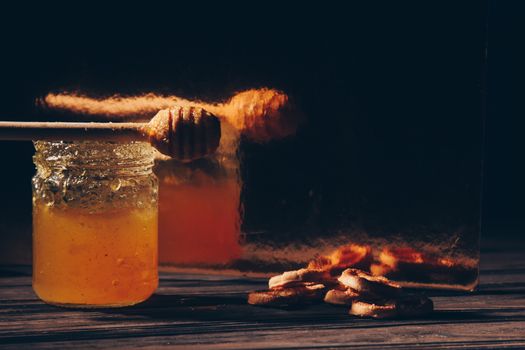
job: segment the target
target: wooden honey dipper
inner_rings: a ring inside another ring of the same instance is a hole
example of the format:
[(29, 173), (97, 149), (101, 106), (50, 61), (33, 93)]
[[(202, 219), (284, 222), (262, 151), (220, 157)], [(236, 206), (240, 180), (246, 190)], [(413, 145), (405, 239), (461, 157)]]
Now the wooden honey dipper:
[(295, 134), (298, 125), (302, 122), (303, 116), (289, 100), (288, 95), (278, 90), (265, 88), (241, 91), (232, 96), (229, 100), (222, 103), (209, 103), (181, 98), (177, 96), (164, 96), (151, 93), (137, 96), (124, 97), (116, 96), (103, 99), (98, 99), (80, 95), (64, 93), (60, 94), (49, 93), (44, 99), (37, 100), (37, 104), (45, 109), (68, 111), (93, 118), (118, 121), (122, 120), (131, 121), (142, 121), (155, 111), (172, 105), (189, 106), (198, 106), (212, 113), (222, 121), (230, 124), (242, 134), (252, 141), (263, 142), (284, 138)]
[(218, 147), (221, 135), (219, 119), (200, 107), (182, 107), (178, 106), (160, 111), (147, 123), (77, 122), (20, 122), (4, 121), (0, 122), (0, 140), (43, 140), (47, 141), (64, 140), (70, 141), (77, 140), (103, 140), (120, 142), (141, 141), (147, 141), (160, 152), (173, 158), (183, 161), (189, 161), (203, 157), (214, 152)]

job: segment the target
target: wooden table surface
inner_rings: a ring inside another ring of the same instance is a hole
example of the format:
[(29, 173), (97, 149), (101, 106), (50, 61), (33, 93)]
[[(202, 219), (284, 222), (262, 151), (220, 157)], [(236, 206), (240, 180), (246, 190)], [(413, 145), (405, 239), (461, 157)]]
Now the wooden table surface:
[(38, 300), (31, 289), (30, 268), (21, 266), (0, 266), (0, 349), (24, 349), (30, 347), (47, 349), (68, 348), (159, 348), (163, 347), (201, 349), (321, 348), (388, 349), (466, 348), (485, 349), (525, 348), (525, 254), (515, 247), (500, 251), (488, 251), (482, 254), (481, 283), (478, 291), (473, 293), (430, 292), (437, 311), (430, 317), (416, 320), (377, 320), (352, 318), (346, 314), (346, 309), (325, 305), (317, 305), (303, 310), (284, 310), (253, 307), (246, 304), (246, 292), (265, 287), (266, 281), (256, 279), (162, 273), (158, 292), (148, 301), (135, 307), (109, 310), (75, 310), (58, 308), (47, 305)]

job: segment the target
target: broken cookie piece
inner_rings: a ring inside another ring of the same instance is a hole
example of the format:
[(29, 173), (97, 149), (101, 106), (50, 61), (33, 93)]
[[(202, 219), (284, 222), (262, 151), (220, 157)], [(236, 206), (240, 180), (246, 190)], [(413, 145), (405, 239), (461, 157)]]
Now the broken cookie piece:
[(353, 301), (353, 302), (348, 314), (355, 316), (377, 318), (383, 319), (388, 318), (398, 318), (419, 317), (431, 313), (433, 310), (433, 304), (431, 300), (423, 296), (406, 295), (406, 296), (393, 299), (361, 299)]
[(307, 268), (297, 270), (284, 272), (283, 274), (272, 277), (269, 280), (269, 288), (271, 289), (288, 287), (292, 287), (296, 285), (300, 285), (304, 283), (321, 283), (325, 285), (331, 285), (337, 282), (327, 271)]
[(361, 270), (355, 269), (345, 269), (337, 280), (342, 284), (356, 291), (361, 294), (388, 296), (397, 296), (401, 291), (401, 286), (381, 276), (373, 276)]
[(322, 300), (325, 293), (325, 286), (321, 284), (312, 284), (314, 285), (293, 286), (295, 287), (274, 289), (263, 291), (257, 291), (249, 293), (248, 298), (248, 304), (261, 306), (276, 307), (285, 307), (303, 305), (319, 302)]
[(357, 300), (352, 303), (349, 312), (350, 315), (361, 317), (369, 317), (382, 319), (383, 318), (394, 318), (398, 317), (398, 313), (396, 309), (396, 305), (395, 302), (387, 301), (367, 301)]
[(335, 305), (347, 305), (345, 306), (351, 305), (353, 301), (359, 297), (359, 293), (354, 290), (348, 288), (343, 290), (339, 289), (332, 289), (327, 292), (323, 300), (327, 303)]

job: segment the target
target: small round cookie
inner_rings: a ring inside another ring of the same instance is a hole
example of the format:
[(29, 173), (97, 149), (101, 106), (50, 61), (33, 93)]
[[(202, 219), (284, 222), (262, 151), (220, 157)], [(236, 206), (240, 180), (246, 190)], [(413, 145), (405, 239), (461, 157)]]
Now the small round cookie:
[(345, 269), (337, 280), (342, 284), (362, 294), (378, 295), (386, 297), (391, 296), (397, 296), (401, 291), (401, 286), (381, 276), (373, 276), (363, 271), (356, 269)]
[(393, 299), (374, 299), (366, 300), (362, 299), (354, 301), (349, 311), (349, 314), (361, 317), (384, 318), (412, 318), (427, 315), (433, 311), (433, 303), (429, 298), (422, 296), (410, 295), (406, 295), (399, 298)]
[(327, 292), (323, 300), (327, 303), (335, 305), (351, 305), (353, 301), (359, 297), (359, 294), (355, 291), (349, 288), (345, 289), (347, 290), (332, 289)]
[(309, 285), (298, 287), (285, 288), (251, 292), (248, 296), (248, 304), (262, 306), (277, 307), (281, 307), (303, 305), (321, 301), (323, 297), (325, 289), (325, 285), (320, 284)]
[(394, 318), (399, 317), (396, 307), (396, 303), (392, 301), (378, 300), (380, 301), (372, 301), (354, 300), (350, 308), (349, 313), (351, 315), (362, 317), (369, 317), (382, 319), (383, 318)]
[(281, 288), (302, 284), (306, 282), (312, 282), (324, 284), (328, 285), (338, 282), (326, 271), (322, 270), (302, 268), (298, 270), (284, 272), (283, 274), (272, 277), (269, 280), (269, 289)]

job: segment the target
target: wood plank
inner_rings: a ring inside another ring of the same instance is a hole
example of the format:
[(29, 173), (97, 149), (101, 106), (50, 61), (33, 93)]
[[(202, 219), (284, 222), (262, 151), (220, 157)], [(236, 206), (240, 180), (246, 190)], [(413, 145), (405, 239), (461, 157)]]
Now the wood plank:
[(246, 292), (265, 287), (267, 281), (258, 279), (161, 273), (161, 286), (152, 299), (138, 306), (120, 309), (92, 310), (75, 310), (56, 308), (40, 302), (31, 290), (30, 270), (26, 267), (0, 267), (0, 348), (15, 349), (30, 347), (43, 349), (70, 348), (157, 348), (162, 347), (202, 349), (319, 348), (396, 349), (459, 348), (508, 349), (525, 347), (525, 256), (518, 252), (504, 254), (493, 252), (487, 253), (482, 261), (481, 284), (477, 292), (469, 293), (430, 291), (437, 310), (431, 317), (415, 320), (382, 320), (359, 319), (348, 316), (345, 308), (319, 305), (299, 310), (284, 310), (253, 307), (246, 304)]

